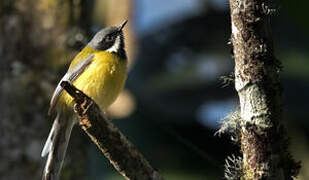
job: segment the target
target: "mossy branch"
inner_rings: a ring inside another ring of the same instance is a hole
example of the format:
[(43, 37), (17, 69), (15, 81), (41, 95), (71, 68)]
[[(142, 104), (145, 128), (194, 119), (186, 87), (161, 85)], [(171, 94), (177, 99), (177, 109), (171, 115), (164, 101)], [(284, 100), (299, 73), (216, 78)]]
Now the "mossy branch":
[(294, 161), (292, 157), (288, 151), (287, 140), (288, 139), (282, 124), (282, 109), (281, 90), (279, 74), (280, 70), (280, 62), (274, 57), (272, 40), (269, 22), (269, 15), (273, 14), (274, 10), (269, 8), (266, 4), (268, 0), (230, 0), (231, 26), (232, 31), (231, 40), (233, 47), (233, 53), (235, 61), (235, 89), (237, 90), (240, 102), (240, 111), (238, 121), (230, 121), (227, 125), (236, 122), (239, 136), (242, 154), (242, 168), (241, 179), (246, 180), (290, 180), (297, 176), (300, 165)]
[(118, 128), (114, 126), (112, 122), (108, 119), (95, 102), (81, 91), (76, 88), (68, 82), (64, 81), (60, 85), (73, 97), (75, 102), (74, 109), (79, 119), (79, 125), (103, 153), (105, 156), (115, 168), (124, 178), (129, 179), (139, 179), (160, 180), (164, 179), (160, 175), (149, 163), (130, 141), (122, 134)]

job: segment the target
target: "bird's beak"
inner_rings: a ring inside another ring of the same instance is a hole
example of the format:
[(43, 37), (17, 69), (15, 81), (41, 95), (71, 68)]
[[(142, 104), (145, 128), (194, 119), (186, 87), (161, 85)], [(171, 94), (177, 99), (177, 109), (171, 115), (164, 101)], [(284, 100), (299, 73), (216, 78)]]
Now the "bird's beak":
[(127, 23), (128, 21), (129, 20), (124, 20), (118, 27), (118, 31), (121, 31)]

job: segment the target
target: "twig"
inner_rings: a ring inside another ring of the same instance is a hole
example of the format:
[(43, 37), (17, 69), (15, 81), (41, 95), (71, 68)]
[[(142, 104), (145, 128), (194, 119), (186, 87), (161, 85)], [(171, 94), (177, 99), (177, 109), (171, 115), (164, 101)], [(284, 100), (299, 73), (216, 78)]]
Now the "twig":
[(74, 110), (77, 114), (79, 119), (79, 125), (97, 146), (104, 154), (105, 156), (115, 168), (123, 177), (127, 179), (142, 180), (164, 180), (161, 176), (149, 163), (130, 141), (122, 134), (118, 128), (114, 126), (112, 122), (108, 119), (95, 102), (81, 91), (79, 90), (68, 82), (64, 81), (60, 84), (74, 99), (75, 103)]

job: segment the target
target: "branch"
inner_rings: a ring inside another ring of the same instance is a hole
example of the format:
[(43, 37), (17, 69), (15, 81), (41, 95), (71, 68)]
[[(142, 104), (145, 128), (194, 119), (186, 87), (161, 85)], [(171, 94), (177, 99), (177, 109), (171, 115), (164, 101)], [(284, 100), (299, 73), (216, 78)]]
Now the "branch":
[(282, 117), (281, 87), (279, 79), (280, 63), (273, 55), (273, 47), (268, 18), (272, 11), (265, 5), (268, 0), (230, 0), (232, 34), (231, 38), (233, 46), (233, 50), (235, 61), (235, 87), (238, 92), (240, 103), (240, 132), (241, 148), (243, 155), (242, 161), (243, 175), (242, 179), (247, 180), (255, 180), (259, 179), (270, 180), (288, 180), (298, 175), (299, 164), (295, 163), (288, 151), (288, 143), (287, 136), (281, 123)]
[(66, 81), (62, 81), (61, 85), (74, 99), (75, 103), (74, 107), (74, 111), (76, 112), (79, 119), (79, 125), (97, 146), (104, 154), (105, 156), (115, 168), (124, 178), (129, 179), (139, 179), (160, 180), (164, 180), (157, 171), (151, 167), (149, 163), (143, 156), (125, 136), (112, 123), (105, 115), (94, 101), (82, 92)]

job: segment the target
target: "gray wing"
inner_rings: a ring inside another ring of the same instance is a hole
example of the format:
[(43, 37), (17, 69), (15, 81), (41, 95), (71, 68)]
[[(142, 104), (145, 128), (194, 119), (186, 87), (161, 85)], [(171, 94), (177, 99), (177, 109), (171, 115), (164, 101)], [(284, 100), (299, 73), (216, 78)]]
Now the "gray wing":
[(83, 60), (82, 60), (68, 71), (63, 77), (58, 84), (52, 96), (50, 103), (50, 107), (48, 111), (48, 115), (52, 114), (51, 113), (51, 112), (57, 103), (58, 100), (63, 90), (63, 89), (60, 85), (61, 82), (63, 81), (67, 81), (71, 83), (77, 78), (79, 77), (92, 61), (94, 54), (92, 54)]

